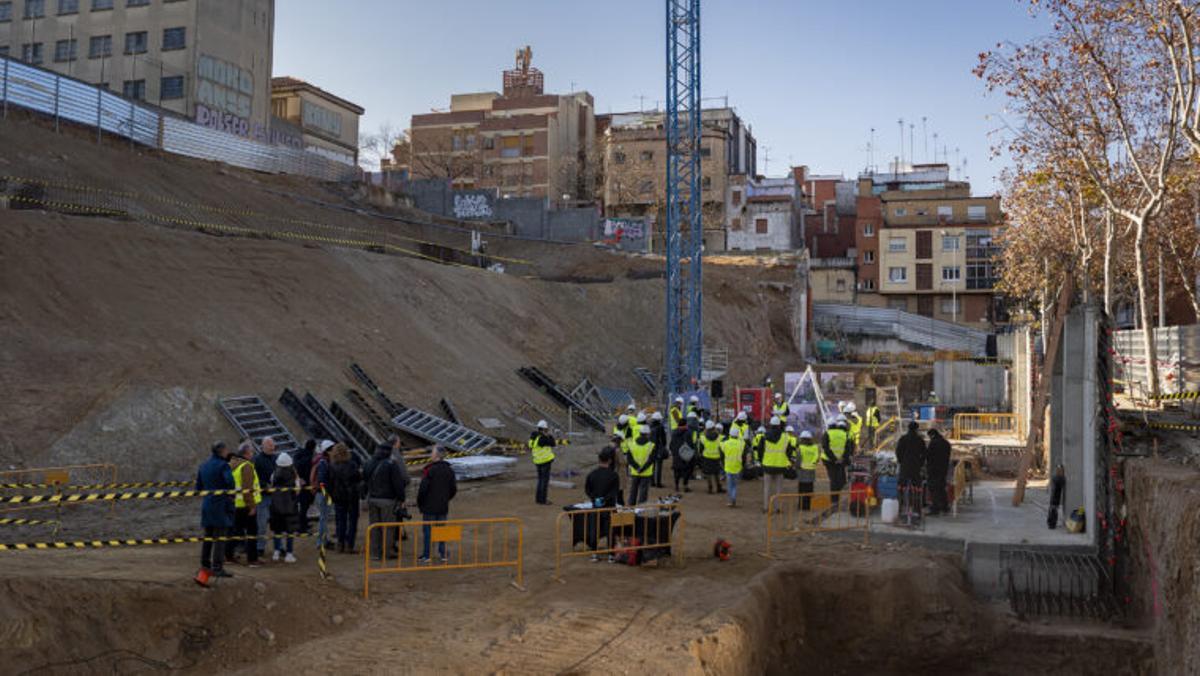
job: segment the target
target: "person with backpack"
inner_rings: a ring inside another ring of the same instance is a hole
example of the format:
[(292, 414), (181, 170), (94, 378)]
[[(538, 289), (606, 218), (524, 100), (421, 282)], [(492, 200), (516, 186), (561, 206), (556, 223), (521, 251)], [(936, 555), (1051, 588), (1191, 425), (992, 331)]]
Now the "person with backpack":
[(294, 538), (293, 534), (298, 530), (300, 497), (303, 493), (302, 484), (295, 469), (293, 458), (284, 451), (276, 456), (274, 469), (268, 485), (273, 489), (272, 499), (269, 505), (269, 523), (273, 536), (273, 551), (272, 560), (276, 562), (283, 560), (287, 563), (295, 563), (296, 559), (293, 553)]
[[(430, 559), (430, 543), (432, 532), (431, 522), (447, 521), (450, 501), (455, 497), (457, 491), (456, 478), (453, 469), (444, 458), (446, 451), (439, 445), (433, 448), (430, 458), (430, 462), (424, 469), (418, 491), (417, 503), (422, 515), (423, 548), (419, 563), (428, 563)], [(448, 562), (444, 542), (439, 542), (439, 559), (443, 564)]]
[[(400, 437), (394, 436), (380, 445), (364, 470), (369, 524), (395, 522), (402, 519), (406, 497), (406, 489), (409, 479), (405, 465), (395, 459), (400, 447)], [(395, 555), (399, 528), (391, 527), (373, 537), (368, 537), (371, 559), (380, 561), (385, 555), (391, 557)]]
[(672, 468), (675, 491), (680, 491), (681, 482), (683, 492), (691, 492), (689, 485), (694, 470), (696, 455), (694, 440), (699, 428), (699, 422), (695, 412), (688, 412), (684, 424), (672, 430), (669, 445), (669, 450), (672, 461)]
[(362, 472), (357, 463), (353, 460), (346, 444), (339, 442), (330, 451), (332, 482), (331, 496), (335, 511), (337, 552), (352, 554), (356, 553), (354, 546), (359, 516), (362, 478)]

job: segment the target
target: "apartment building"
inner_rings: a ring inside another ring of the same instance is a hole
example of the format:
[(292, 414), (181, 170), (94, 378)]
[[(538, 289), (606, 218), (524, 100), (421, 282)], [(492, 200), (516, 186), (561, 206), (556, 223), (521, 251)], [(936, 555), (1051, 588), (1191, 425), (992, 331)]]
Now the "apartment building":
[(359, 142), (359, 121), (364, 111), (362, 107), (304, 81), (290, 77), (276, 77), (271, 80), (271, 94), (273, 126), (281, 120), (297, 130), (305, 149), (333, 160), (352, 165), (357, 165)]
[(802, 194), (793, 176), (778, 178), (766, 178), (741, 175), (733, 175), (728, 180), (726, 249), (730, 251), (789, 251), (800, 247), (802, 240), (799, 224), (802, 205)]
[(76, 78), (179, 113), (204, 125), (264, 141), (269, 137), (270, 95), (275, 0), (0, 0), (0, 54)]
[(593, 200), (595, 127), (594, 100), (586, 91), (563, 94), (544, 94), (544, 75), (531, 65), (532, 51), (527, 47), (517, 52), (516, 67), (503, 73), (503, 91), (453, 94), (447, 111), (412, 116), (410, 128), (410, 171), (414, 179), (448, 179), (456, 189), (494, 189), (502, 197), (542, 197), (554, 204)]
[[(606, 217), (643, 218), (651, 227), (657, 247), (662, 238), (661, 228), (654, 227), (664, 219), (666, 198), (666, 117), (663, 111), (643, 111), (602, 115), (597, 118), (603, 161), (603, 204)], [(726, 250), (731, 205), (728, 200), (734, 195), (733, 178), (755, 176), (757, 166), (757, 144), (751, 130), (732, 108), (705, 109), (701, 113), (701, 193), (705, 248), (711, 251)]]

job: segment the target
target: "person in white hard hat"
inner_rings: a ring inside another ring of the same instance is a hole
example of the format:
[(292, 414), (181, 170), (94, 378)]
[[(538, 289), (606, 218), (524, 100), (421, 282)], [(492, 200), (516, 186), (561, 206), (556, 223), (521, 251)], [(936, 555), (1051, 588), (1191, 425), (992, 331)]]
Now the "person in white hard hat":
[(846, 469), (854, 452), (854, 442), (849, 433), (847, 420), (845, 415), (839, 415), (832, 426), (828, 428), (822, 438), (823, 459), (829, 478), (832, 501), (835, 506), (839, 503), (840, 497), (838, 493), (844, 489), (846, 482)]
[(790, 413), (790, 409), (787, 403), (783, 399), (783, 395), (777, 392), (774, 396), (774, 403), (772, 407), (772, 415), (786, 421), (788, 420)]
[(675, 397), (673, 403), (668, 412), (668, 431), (672, 433), (677, 429), (684, 426), (686, 422), (684, 407), (684, 399), (681, 397)]
[(802, 511), (810, 510), (811, 500), (810, 495), (813, 491), (816, 478), (816, 467), (821, 455), (821, 449), (814, 441), (812, 433), (804, 429), (800, 434), (798, 439), (796, 461), (797, 467), (798, 493), (802, 496), (799, 501), (799, 506)]
[[(784, 476), (792, 464), (792, 459), (790, 454), (791, 442), (778, 417), (772, 417), (760, 445), (756, 452), (763, 469), (763, 512), (766, 513), (771, 507), (772, 498), (782, 492)], [(776, 500), (775, 511), (780, 512), (782, 508)]]
[(687, 412), (695, 412), (697, 416), (703, 418), (703, 412), (700, 406), (700, 398), (696, 395), (690, 395)]
[(740, 411), (730, 426), (730, 429), (737, 429), (739, 432), (739, 438), (746, 440), (750, 440), (750, 426), (747, 413), (744, 411)]
[(720, 444), (724, 472), (727, 485), (727, 491), (728, 507), (736, 507), (737, 493), (737, 487), (744, 465), (748, 449), (745, 440), (741, 438), (739, 429), (735, 427), (730, 430), (728, 438)]
[(537, 480), (535, 492), (535, 503), (542, 505), (552, 505), (548, 498), (548, 490), (552, 463), (555, 458), (554, 450), (558, 444), (550, 432), (547, 421), (541, 419), (537, 424), (537, 428), (532, 434), (528, 444), (531, 454), (531, 458), (537, 471)]
[(862, 440), (861, 435), (863, 423), (863, 419), (857, 412), (857, 408), (855, 403), (852, 401), (846, 403), (845, 412), (845, 416), (847, 419), (848, 427), (847, 427), (850, 437), (854, 442), (856, 448), (861, 447)]
[(724, 473), (722, 462), (722, 440), (718, 425), (711, 420), (705, 422), (703, 434), (699, 437), (698, 442), (700, 447), (701, 463), (703, 474), (707, 482), (709, 494), (725, 492), (722, 480)]

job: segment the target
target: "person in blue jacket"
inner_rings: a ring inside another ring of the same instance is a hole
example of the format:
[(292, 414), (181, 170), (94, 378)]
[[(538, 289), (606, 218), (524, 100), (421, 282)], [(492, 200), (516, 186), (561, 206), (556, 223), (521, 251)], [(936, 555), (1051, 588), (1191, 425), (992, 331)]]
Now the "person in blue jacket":
[[(234, 519), (234, 498), (232, 494), (204, 495), (201, 510), (201, 524), (205, 538), (201, 550), (201, 567), (209, 571), (213, 577), (233, 577), (224, 570), (224, 543), (213, 539), (226, 536), (232, 527)], [(218, 441), (211, 448), (211, 457), (202, 464), (198, 471), (195, 490), (211, 490), (232, 491), (235, 487), (232, 472), (228, 463), (229, 449), (224, 442)]]

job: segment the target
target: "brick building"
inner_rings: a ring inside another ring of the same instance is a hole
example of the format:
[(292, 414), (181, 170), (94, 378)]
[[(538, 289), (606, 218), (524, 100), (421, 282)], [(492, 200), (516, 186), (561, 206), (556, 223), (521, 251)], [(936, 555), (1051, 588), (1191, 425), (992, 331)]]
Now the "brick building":
[(453, 94), (449, 111), (412, 116), (410, 128), (410, 168), (413, 179), (447, 178), (458, 189), (495, 189), (501, 197), (543, 197), (556, 204), (593, 199), (595, 126), (594, 103), (589, 93), (544, 94), (542, 73), (531, 66), (532, 51), (527, 47), (517, 52), (516, 67), (503, 73), (503, 91)]

